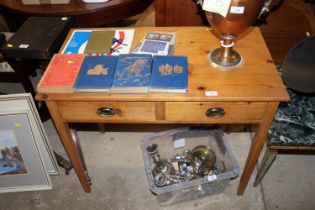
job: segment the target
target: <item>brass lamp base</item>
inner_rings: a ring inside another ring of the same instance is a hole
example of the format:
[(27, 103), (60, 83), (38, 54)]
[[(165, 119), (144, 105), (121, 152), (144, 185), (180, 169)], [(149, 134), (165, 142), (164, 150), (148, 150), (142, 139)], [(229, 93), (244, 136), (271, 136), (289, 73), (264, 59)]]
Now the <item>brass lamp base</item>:
[(209, 64), (216, 68), (223, 69), (223, 70), (227, 69), (230, 70), (234, 68), (238, 68), (243, 64), (243, 60), (240, 54), (233, 49), (234, 43), (234, 41), (233, 41), (235, 37), (231, 36), (223, 36), (221, 42), (221, 47), (216, 49), (210, 53), (208, 54), (207, 59)]
[(218, 48), (213, 51), (213, 52), (210, 53), (210, 59), (215, 63), (220, 66), (225, 67), (232, 67), (237, 65), (241, 62), (241, 58), (240, 54), (233, 50), (231, 50), (231, 52), (225, 56), (224, 49), (220, 48)]

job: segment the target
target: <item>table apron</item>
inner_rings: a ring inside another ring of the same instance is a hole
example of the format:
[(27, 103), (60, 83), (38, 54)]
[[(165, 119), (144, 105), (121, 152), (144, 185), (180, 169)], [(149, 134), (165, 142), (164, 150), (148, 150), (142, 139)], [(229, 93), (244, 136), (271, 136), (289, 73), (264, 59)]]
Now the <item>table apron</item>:
[[(208, 124), (215, 123), (259, 123), (264, 116), (267, 108), (267, 102), (147, 102), (143, 101), (135, 102), (112, 101), (108, 102), (92, 101), (88, 102), (84, 101), (56, 101), (57, 105), (62, 117), (65, 122), (87, 122), (122, 123), (150, 123), (154, 124), (181, 123), (204, 123)], [(208, 114), (214, 110), (220, 110), (219, 116)]]

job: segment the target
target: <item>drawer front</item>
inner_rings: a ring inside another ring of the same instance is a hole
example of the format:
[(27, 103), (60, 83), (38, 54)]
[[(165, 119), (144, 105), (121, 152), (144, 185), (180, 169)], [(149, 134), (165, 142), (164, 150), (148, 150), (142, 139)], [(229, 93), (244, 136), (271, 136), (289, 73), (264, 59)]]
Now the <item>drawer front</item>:
[(266, 110), (267, 103), (263, 102), (252, 102), (254, 103), (246, 102), (187, 102), (167, 102), (165, 105), (165, 120), (168, 121), (194, 123), (245, 123), (251, 123), (260, 121), (263, 117)]
[(64, 101), (62, 102), (58, 102), (58, 106), (63, 117), (65, 121), (80, 122), (126, 122), (124, 123), (133, 122), (138, 122), (155, 121), (155, 108), (153, 102), (92, 102), (80, 102)]

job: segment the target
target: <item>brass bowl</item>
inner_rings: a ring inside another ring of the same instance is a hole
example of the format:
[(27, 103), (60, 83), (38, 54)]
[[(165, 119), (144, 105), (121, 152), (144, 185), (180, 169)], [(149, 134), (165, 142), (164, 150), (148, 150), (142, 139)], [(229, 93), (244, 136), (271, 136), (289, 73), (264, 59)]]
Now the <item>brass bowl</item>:
[(213, 169), (216, 161), (216, 157), (215, 152), (208, 146), (204, 145), (200, 145), (193, 148), (192, 153), (193, 166), (197, 171), (197, 172), (200, 176), (204, 176), (208, 174), (211, 169)]

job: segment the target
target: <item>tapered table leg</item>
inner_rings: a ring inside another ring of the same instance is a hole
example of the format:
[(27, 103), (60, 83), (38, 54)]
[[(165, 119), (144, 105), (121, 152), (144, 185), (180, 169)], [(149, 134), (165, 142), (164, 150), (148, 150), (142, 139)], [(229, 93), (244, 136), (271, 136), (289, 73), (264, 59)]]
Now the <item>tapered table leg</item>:
[(72, 136), (71, 132), (68, 125), (63, 119), (61, 114), (55, 101), (46, 101), (46, 103), (51, 114), (51, 116), (62, 141), (64, 147), (70, 159), (74, 169), (85, 192), (91, 192), (91, 188), (90, 186), (91, 182), (86, 169), (85, 167), (85, 163), (81, 152), (78, 146), (78, 139), (73, 139)]
[(273, 118), (275, 114), (279, 103), (277, 102), (269, 102), (267, 108), (266, 106), (266, 111), (265, 116), (261, 122), (253, 140), (251, 146), (243, 171), (239, 185), (237, 191), (237, 195), (243, 195), (245, 190), (253, 171), (258, 159), (262, 149), (266, 141), (268, 131), (272, 122)]

